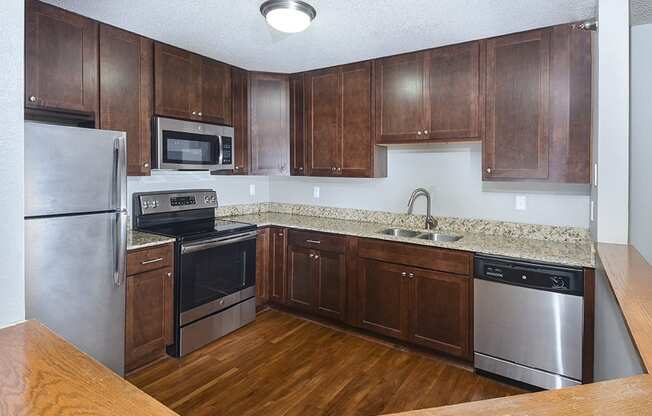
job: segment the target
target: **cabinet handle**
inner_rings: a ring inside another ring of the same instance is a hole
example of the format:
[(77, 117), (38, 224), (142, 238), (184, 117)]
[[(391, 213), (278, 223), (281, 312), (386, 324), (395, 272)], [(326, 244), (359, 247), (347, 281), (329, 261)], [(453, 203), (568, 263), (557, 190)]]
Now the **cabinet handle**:
[(198, 112), (194, 111), (193, 110), (192, 115), (197, 115), (197, 113)]
[(306, 239), (306, 243), (315, 244), (320, 244), (320, 240), (312, 240), (308, 239), (307, 241)]
[(235, 166), (234, 168), (235, 170), (239, 170), (241, 168), (239, 166)]
[(310, 253), (309, 255), (309, 259), (310, 257), (311, 259), (314, 258), (314, 254), (312, 253)]
[(167, 275), (168, 278), (172, 278), (172, 273), (170, 272), (168, 272)]
[(319, 255), (315, 254), (314, 257), (315, 260), (319, 258)]
[(428, 130), (426, 130), (425, 129), (424, 134), (428, 134)]
[(298, 169), (299, 171), (303, 171), (305, 169), (303, 167), (299, 167)]
[(487, 168), (486, 171), (486, 172), (490, 174), (492, 171), (492, 169), (491, 168)]
[(37, 101), (38, 100), (36, 96), (30, 96), (29, 99), (29, 101), (33, 103)]
[(422, 131), (418, 131), (417, 134), (418, 135), (422, 135)]
[(164, 259), (163, 257), (159, 257), (154, 259), (141, 261), (141, 265), (146, 265), (155, 263), (163, 261)]
[(406, 277), (407, 276), (407, 272), (402, 272), (401, 275), (402, 277)]
[(280, 232), (276, 234), (278, 235), (276, 236), (283, 237), (284, 233), (283, 235), (283, 232)]
[(203, 116), (203, 114), (204, 113), (200, 112), (199, 111), (198, 116), (202, 117), (200, 116)]
[(408, 276), (411, 280), (413, 278), (415, 277), (414, 273), (409, 273)]
[(341, 168), (339, 166), (337, 169), (338, 174), (339, 173), (341, 172)]
[(146, 162), (143, 164), (143, 167), (147, 169), (148, 167), (149, 169), (149, 164), (150, 163)]

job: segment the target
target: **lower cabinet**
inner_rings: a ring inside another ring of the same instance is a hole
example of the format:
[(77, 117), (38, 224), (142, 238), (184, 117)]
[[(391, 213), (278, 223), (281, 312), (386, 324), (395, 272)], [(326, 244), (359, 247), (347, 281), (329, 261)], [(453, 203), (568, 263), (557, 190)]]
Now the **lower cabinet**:
[(346, 238), (328, 234), (302, 231), (290, 230), (288, 240), (288, 261), (287, 284), (288, 290), (287, 305), (299, 309), (342, 321), (345, 319), (346, 301)]
[(256, 247), (256, 306), (264, 305), (269, 299), (269, 283), (268, 278), (269, 252), (270, 230), (269, 228), (262, 228), (257, 230)]
[(129, 372), (165, 356), (165, 346), (174, 342), (173, 299), (174, 294), (173, 253), (172, 246), (164, 246), (127, 253), (128, 259), (126, 286), (125, 317), (125, 371)]
[(279, 227), (270, 227), (269, 230), (268, 274), (269, 290), (269, 298), (273, 303), (286, 304), (286, 260), (287, 238), (287, 230)]

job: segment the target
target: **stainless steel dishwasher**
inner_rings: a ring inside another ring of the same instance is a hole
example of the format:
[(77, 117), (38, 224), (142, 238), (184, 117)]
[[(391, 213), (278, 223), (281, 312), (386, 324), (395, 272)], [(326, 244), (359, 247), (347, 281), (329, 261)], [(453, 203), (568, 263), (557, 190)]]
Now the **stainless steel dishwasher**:
[(474, 303), (474, 368), (547, 389), (559, 388), (581, 384), (582, 374), (583, 288), (584, 275), (581, 269), (540, 264), (493, 256), (475, 255)]

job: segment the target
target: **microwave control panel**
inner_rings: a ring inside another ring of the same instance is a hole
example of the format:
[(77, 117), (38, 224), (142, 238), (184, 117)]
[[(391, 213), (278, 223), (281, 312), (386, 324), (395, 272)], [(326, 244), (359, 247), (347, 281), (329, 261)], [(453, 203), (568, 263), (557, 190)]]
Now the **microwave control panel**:
[(224, 136), (220, 139), (222, 140), (222, 159), (221, 164), (225, 165), (229, 165), (233, 163), (233, 138)]

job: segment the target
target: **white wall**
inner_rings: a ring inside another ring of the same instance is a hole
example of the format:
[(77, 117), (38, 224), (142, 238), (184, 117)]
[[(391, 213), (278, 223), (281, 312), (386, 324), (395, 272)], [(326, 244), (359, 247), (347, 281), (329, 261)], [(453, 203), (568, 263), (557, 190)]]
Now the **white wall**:
[(630, 183), (630, 243), (652, 264), (652, 143), (652, 24), (631, 27), (631, 90)]
[[(554, 225), (573, 226), (589, 228), (589, 185), (540, 184), (534, 183), (505, 183), (481, 182), (481, 147), (479, 143), (434, 145), (427, 149), (420, 148), (391, 148), (388, 152), (388, 178), (371, 179), (270, 177), (270, 196), (272, 202), (286, 202), (398, 212), (405, 212), (410, 194), (417, 187), (427, 188), (433, 196), (433, 215), (457, 217), (476, 218)], [(527, 211), (517, 211), (514, 207), (516, 195), (527, 195)], [(415, 213), (425, 213), (425, 199), (420, 199), (415, 207)], [(313, 198), (313, 186), (320, 187), (320, 199)]]
[[(131, 214), (131, 200), (133, 192), (140, 192), (181, 189), (198, 189), (202, 188), (213, 189), (217, 192), (220, 205), (246, 204), (261, 202), (266, 202), (270, 201), (269, 188), (269, 178), (262, 176), (223, 176), (211, 175), (207, 172), (178, 172), (154, 171), (150, 177), (129, 177), (127, 186), (128, 194), (128, 209)], [(255, 196), (250, 196), (250, 185), (255, 185)]]
[(629, 176), (629, 5), (629, 1), (621, 0), (599, 0), (599, 19), (598, 42), (599, 46), (598, 69), (599, 78), (598, 83), (598, 176), (597, 180), (599, 201), (599, 208), (597, 212), (597, 240), (603, 242), (628, 244)]
[(0, 211), (2, 218), (0, 225), (0, 234), (3, 238), (0, 247), (0, 327), (25, 319), (24, 290), (24, 240), (23, 179), (24, 175), (23, 160), (23, 106), (24, 0), (4, 0), (0, 9), (0, 117), (2, 124), (0, 131), (0, 148), (2, 156), (0, 167)]

